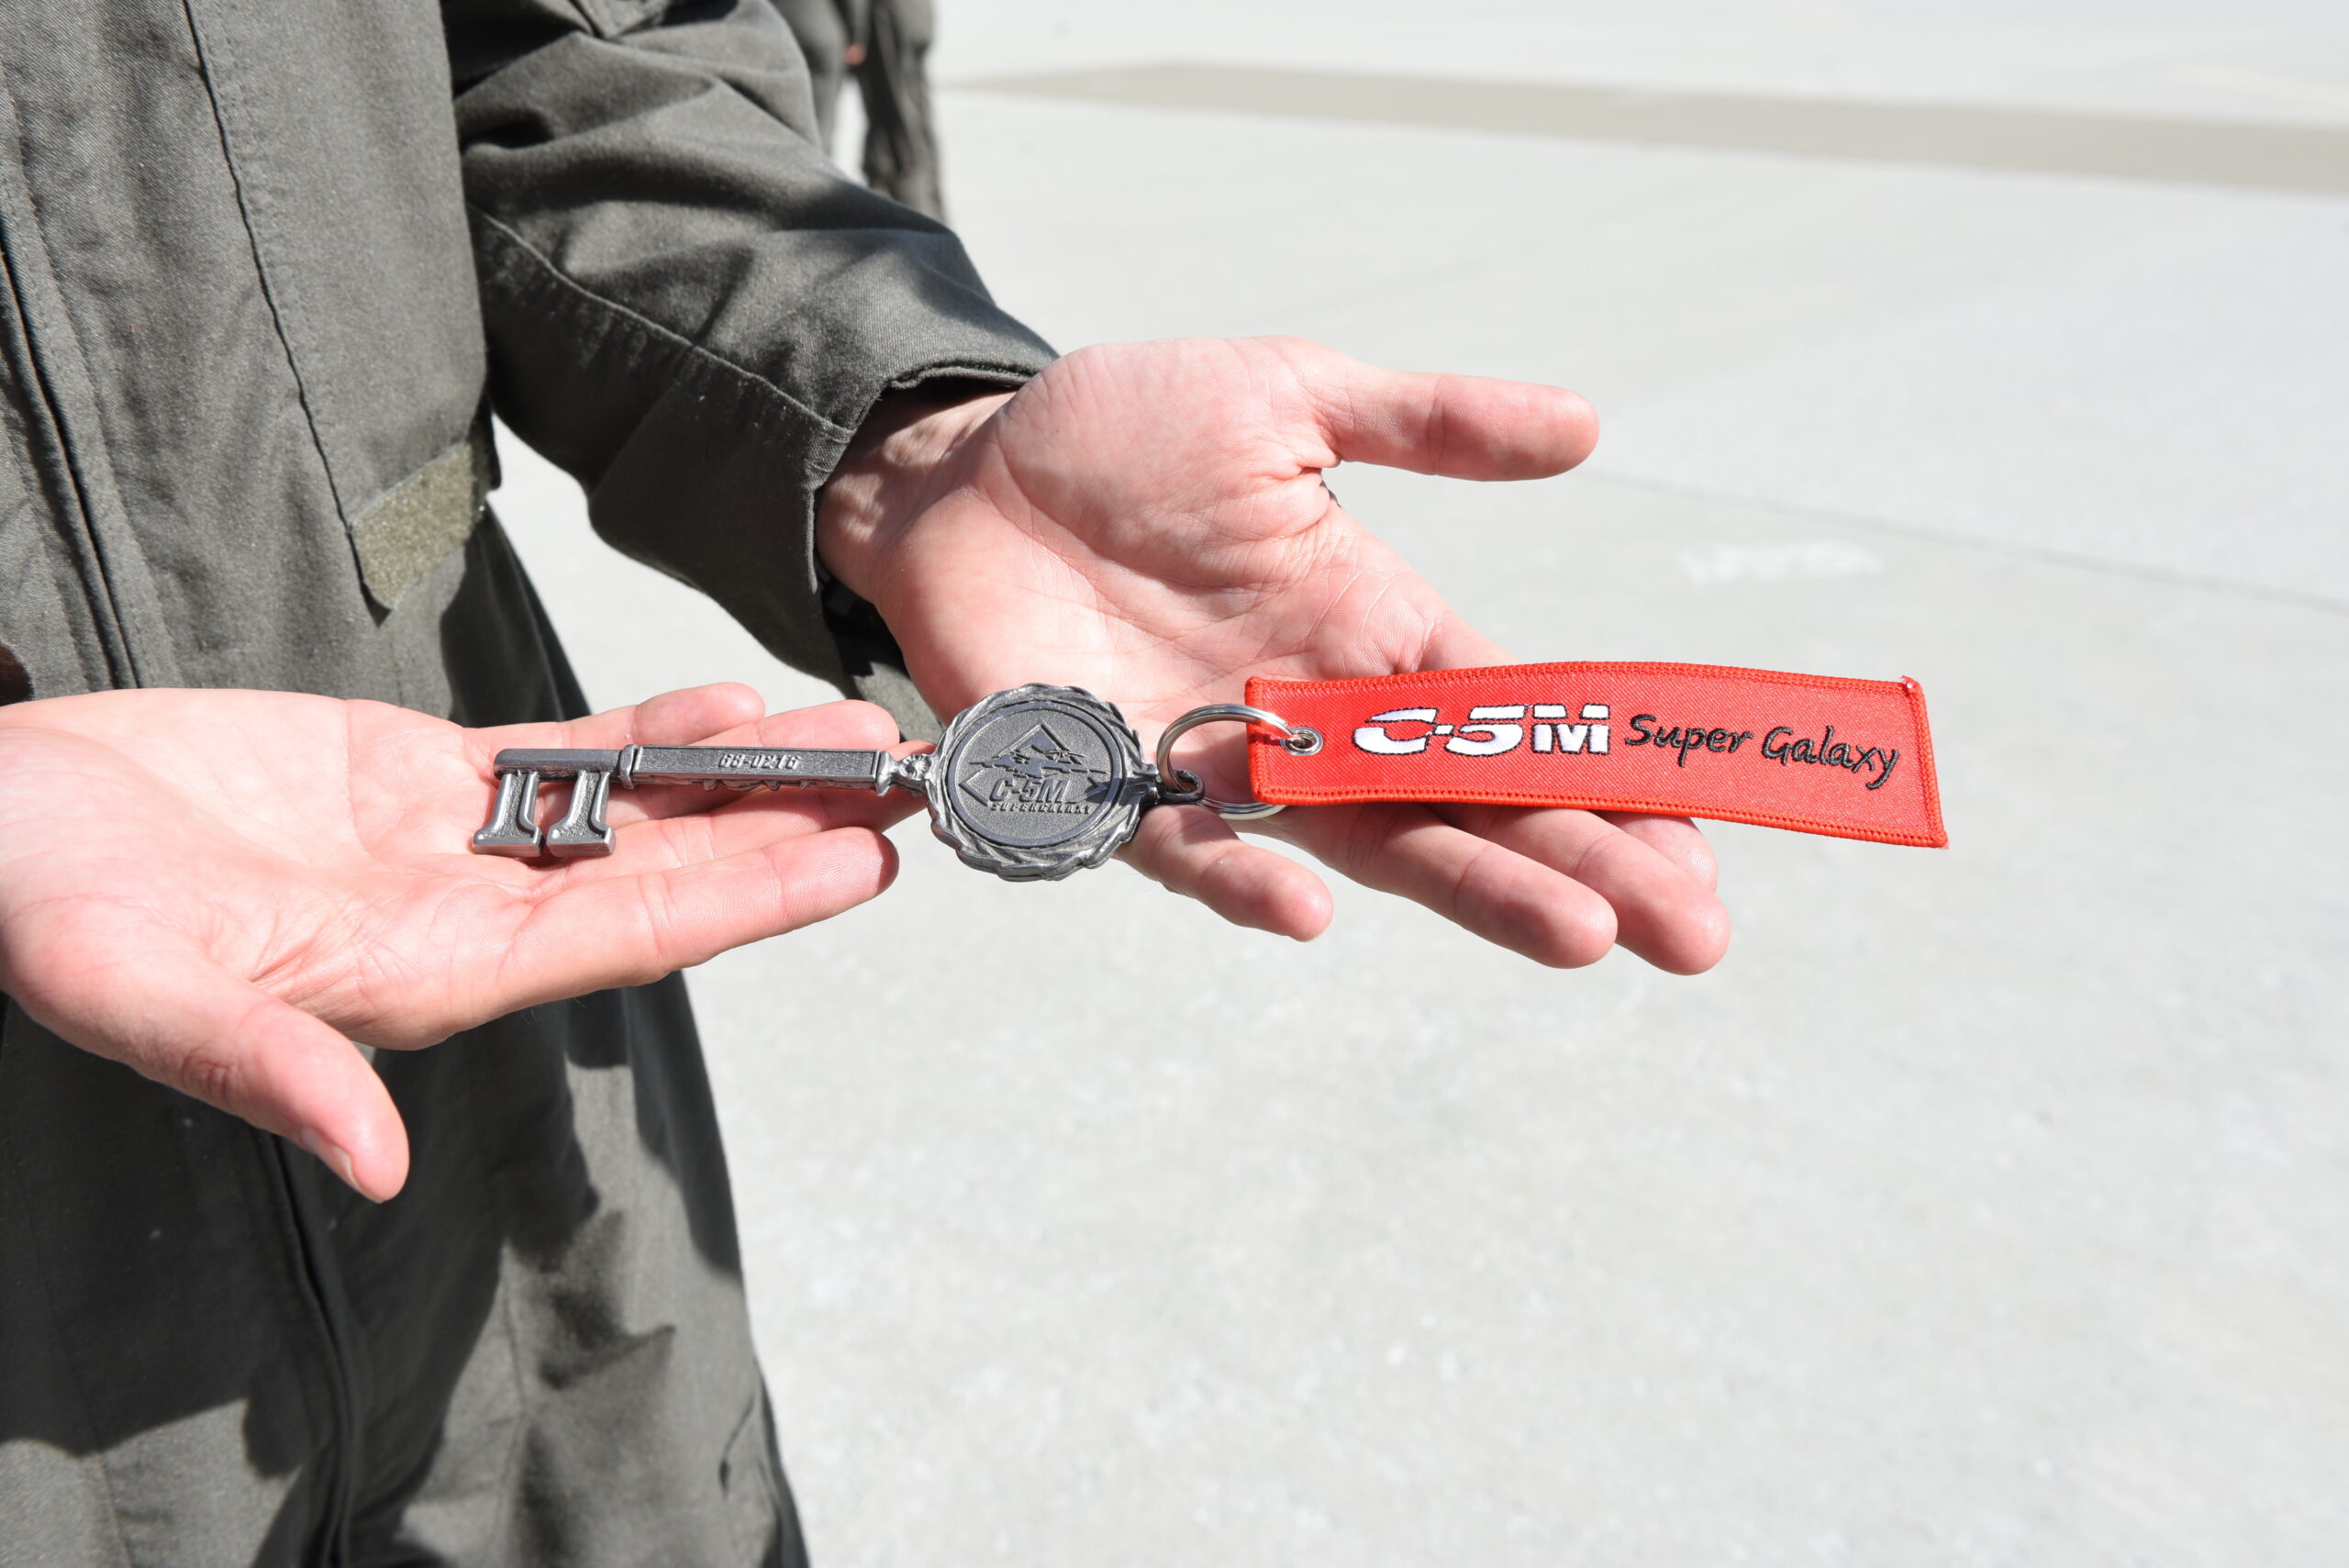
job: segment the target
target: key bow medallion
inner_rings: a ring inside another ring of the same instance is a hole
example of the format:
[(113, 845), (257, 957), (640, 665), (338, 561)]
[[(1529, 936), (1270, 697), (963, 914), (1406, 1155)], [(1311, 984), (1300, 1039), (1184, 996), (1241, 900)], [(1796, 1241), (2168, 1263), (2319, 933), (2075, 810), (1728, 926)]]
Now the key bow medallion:
[(985, 699), (954, 717), (941, 736), (927, 781), (933, 831), (967, 864), (1010, 881), (1055, 880), (1103, 862), (1134, 834), (1143, 809), (1156, 799), (1155, 780), (1144, 762), (1138, 735), (1115, 706), (1079, 688), (1031, 684)]

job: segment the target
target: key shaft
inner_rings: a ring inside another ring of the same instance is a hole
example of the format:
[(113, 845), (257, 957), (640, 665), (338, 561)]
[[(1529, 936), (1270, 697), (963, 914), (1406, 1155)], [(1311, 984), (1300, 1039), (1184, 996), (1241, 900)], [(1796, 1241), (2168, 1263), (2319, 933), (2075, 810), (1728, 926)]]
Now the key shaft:
[(779, 748), (651, 747), (626, 748), (619, 763), (623, 782), (631, 784), (650, 783), (723, 784), (735, 787), (795, 787), (855, 789), (883, 793), (902, 781), (896, 759), (885, 751)]
[[(697, 784), (706, 788), (835, 788), (885, 794), (894, 786), (924, 793), (926, 759), (897, 759), (886, 751), (800, 748), (630, 746), (612, 751), (579, 749), (507, 749), (493, 760), (499, 788), (489, 822), (473, 837), (474, 851), (532, 859), (542, 854), (566, 859), (609, 854), (615, 840), (605, 813), (610, 788), (655, 784)], [(537, 795), (541, 781), (570, 782), (570, 799), (559, 819), (542, 830), (537, 824)]]

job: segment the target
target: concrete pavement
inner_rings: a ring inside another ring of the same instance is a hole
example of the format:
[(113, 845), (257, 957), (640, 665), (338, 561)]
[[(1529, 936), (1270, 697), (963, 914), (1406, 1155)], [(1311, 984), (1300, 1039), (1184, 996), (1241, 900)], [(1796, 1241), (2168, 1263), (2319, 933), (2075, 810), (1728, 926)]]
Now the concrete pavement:
[[(1944, 854), (1714, 828), (1739, 941), (1715, 974), (1673, 980), (1620, 955), (1578, 973), (1541, 972), (1396, 902), (1341, 889), (1334, 930), (1308, 948), (1224, 928), (1117, 867), (1052, 887), (1000, 887), (907, 827), (900, 885), (874, 907), (714, 962), (695, 979), (734, 1163), (754, 1312), (802, 1509), (820, 1563), (2332, 1563), (2349, 1524), (2349, 1090), (2341, 709), (2349, 694), (2349, 482), (2342, 471), (2349, 207), (2341, 198), (970, 93), (944, 95), (951, 201), (997, 294), (1054, 339), (1295, 330), (1374, 360), (1553, 380), (1591, 393), (1609, 427), (1586, 472), (1534, 486), (1475, 487), (1346, 468), (1338, 493), (1486, 628), (1528, 657), (1683, 659), (1921, 679), (1931, 697), (1954, 847)], [(1925, 12), (1485, 6), (1428, 38), (1424, 8), (1286, 5), (1181, 12), (1036, 4), (950, 8), (946, 75), (1268, 57), (1335, 69), (1954, 101), (2311, 125), (2349, 123), (2349, 44), (2321, 7), (1992, 10), (1973, 35)], [(582, 540), (574, 494), (509, 444), (505, 510), (598, 702), (703, 679), (748, 678), (778, 705), (819, 697), (690, 594)], [(623, 647), (598, 633), (623, 605), (655, 631)]]

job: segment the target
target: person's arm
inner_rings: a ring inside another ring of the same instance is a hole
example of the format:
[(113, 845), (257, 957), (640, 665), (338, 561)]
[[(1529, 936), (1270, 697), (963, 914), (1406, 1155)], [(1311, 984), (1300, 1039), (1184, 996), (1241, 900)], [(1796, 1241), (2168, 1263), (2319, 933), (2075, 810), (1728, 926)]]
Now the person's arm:
[(381, 1200), (399, 1190), (408, 1164), (405, 1131), (383, 1084), (353, 1044), (411, 1049), (533, 1004), (655, 978), (740, 944), (824, 918), (881, 892), (894, 875), (894, 854), (879, 829), (908, 809), (907, 799), (829, 792), (718, 796), (692, 788), (628, 790), (610, 800), (616, 852), (551, 867), (468, 852), (488, 801), (489, 760), (499, 748), (718, 743), (876, 747), (895, 738), (888, 716), (865, 703), (840, 704), (763, 719), (756, 693), (727, 684), (683, 692), (574, 722), (471, 730), (388, 705), (264, 692), (135, 689), (0, 706), (0, 992), (55, 1035), (305, 1145), (362, 1194)]
[(466, 195), (472, 214), (495, 411), (525, 439), (583, 482), (596, 530), (624, 551), (704, 589), (785, 661), (888, 704), (917, 729), (924, 718), (886, 670), (852, 667), (870, 649), (842, 649), (828, 626), (811, 543), (813, 501), (872, 407), (891, 390), (943, 380), (1010, 388), (1052, 360), (1049, 347), (995, 306), (953, 234), (851, 182), (816, 147), (803, 62), (775, 12), (754, 0), (678, 6), (614, 0), (451, 0), (446, 6)]
[[(580, 0), (593, 29), (559, 0), (463, 0), (451, 28), (497, 406), (525, 437), (584, 479), (597, 528), (623, 549), (705, 588), (783, 658), (840, 680), (840, 647), (820, 611), (810, 514), (818, 493), (832, 496), (822, 554), (844, 584), (877, 607), (930, 708), (947, 714), (990, 690), (1041, 680), (1086, 685), (1152, 728), (1197, 702), (1235, 699), (1248, 673), (1333, 676), (1475, 663), (1500, 655), (1328, 496), (1319, 472), (1343, 459), (1475, 478), (1527, 478), (1571, 467), (1596, 436), (1588, 405), (1555, 389), (1379, 372), (1305, 344), (1121, 345), (1061, 360), (992, 306), (950, 233), (844, 181), (813, 149), (796, 52), (771, 11), (744, 0), (674, 13), (634, 0)], [(1486, 937), (1551, 963), (1591, 962), (1617, 940), (1673, 971), (1707, 968), (1728, 940), (1704, 840), (1686, 820), (1453, 807), (1357, 807), (1291, 811), (1266, 825), (1359, 881), (1419, 900)], [(1129, 859), (1234, 920), (1303, 938), (1320, 929), (1330, 907), (1318, 878), (1196, 810), (1152, 813)], [(855, 687), (919, 722), (907, 688), (877, 670)], [(1016, 396), (970, 395), (973, 384), (1008, 386), (1052, 365)], [(826, 489), (858, 429), (863, 464)]]

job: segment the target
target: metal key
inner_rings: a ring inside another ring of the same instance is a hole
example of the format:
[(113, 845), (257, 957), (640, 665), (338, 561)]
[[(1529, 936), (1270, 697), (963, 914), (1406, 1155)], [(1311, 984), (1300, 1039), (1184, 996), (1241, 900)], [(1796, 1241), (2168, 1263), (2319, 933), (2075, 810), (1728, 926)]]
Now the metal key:
[[(596, 856), (610, 853), (615, 840), (605, 816), (609, 789), (649, 784), (700, 784), (706, 788), (807, 787), (869, 790), (882, 795), (899, 784), (917, 788), (911, 759), (901, 762), (885, 751), (784, 748), (650, 747), (633, 745), (615, 751), (508, 749), (494, 760), (500, 788), (488, 822), (471, 840), (475, 851), (526, 858)], [(541, 832), (535, 818), (539, 784), (547, 780), (573, 781), (568, 810)]]
[[(1155, 804), (1196, 802), (1198, 793), (1167, 787), (1143, 757), (1138, 737), (1115, 706), (1072, 686), (1030, 685), (988, 697), (950, 721), (934, 752), (900, 760), (885, 751), (797, 749), (630, 746), (615, 751), (515, 749), (496, 754), (497, 794), (487, 823), (471, 840), (474, 851), (523, 858), (597, 856), (611, 852), (615, 836), (605, 817), (609, 790), (648, 784), (700, 784), (708, 788), (807, 787), (887, 791), (901, 786), (926, 796), (934, 833), (969, 864), (1011, 881), (1054, 880), (1107, 860), (1136, 832), (1143, 810)], [(568, 780), (572, 786), (566, 810), (542, 830), (536, 805), (541, 782)]]

